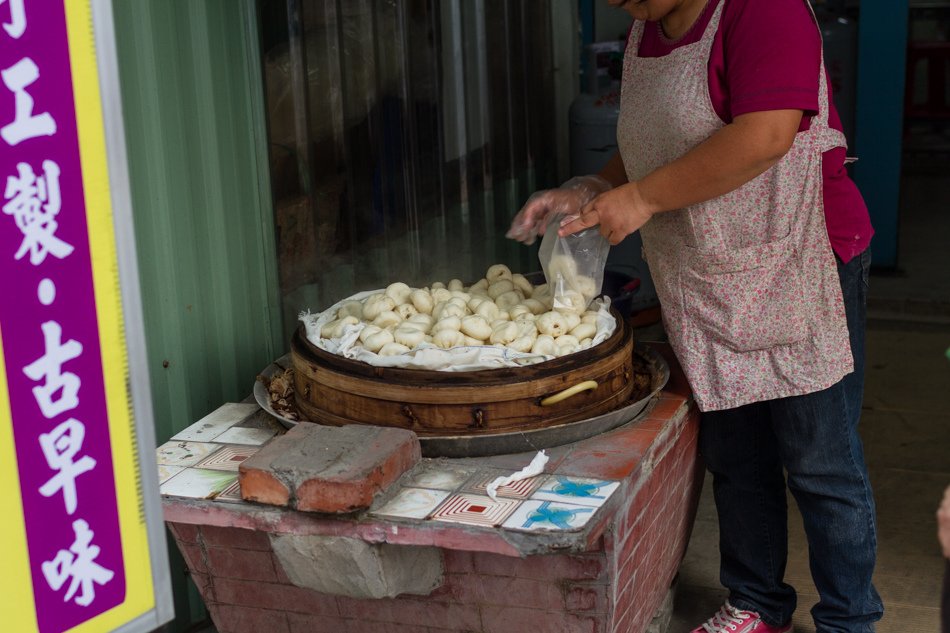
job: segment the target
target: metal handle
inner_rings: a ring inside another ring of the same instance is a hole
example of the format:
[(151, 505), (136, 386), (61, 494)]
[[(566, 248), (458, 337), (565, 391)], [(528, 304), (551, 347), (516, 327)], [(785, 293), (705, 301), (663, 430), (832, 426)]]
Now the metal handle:
[(541, 406), (550, 406), (558, 403), (583, 391), (596, 389), (598, 385), (597, 381), (588, 380), (566, 389), (558, 393), (543, 399), (540, 403)]

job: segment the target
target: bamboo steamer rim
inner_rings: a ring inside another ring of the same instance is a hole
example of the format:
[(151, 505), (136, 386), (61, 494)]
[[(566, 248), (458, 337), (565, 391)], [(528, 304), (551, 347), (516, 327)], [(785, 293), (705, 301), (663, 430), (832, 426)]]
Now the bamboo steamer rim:
[(625, 346), (628, 340), (632, 338), (632, 330), (629, 324), (615, 308), (611, 306), (610, 311), (618, 326), (610, 337), (593, 347), (549, 360), (518, 367), (507, 367), (459, 372), (397, 367), (379, 367), (328, 352), (315, 346), (307, 339), (305, 328), (301, 323), (291, 339), (291, 350), (294, 361), (300, 360), (331, 367), (335, 371), (357, 375), (370, 379), (412, 384), (422, 382), (437, 382), (443, 384), (477, 384), (487, 386), (522, 381), (531, 381), (543, 376), (559, 374), (608, 355)]

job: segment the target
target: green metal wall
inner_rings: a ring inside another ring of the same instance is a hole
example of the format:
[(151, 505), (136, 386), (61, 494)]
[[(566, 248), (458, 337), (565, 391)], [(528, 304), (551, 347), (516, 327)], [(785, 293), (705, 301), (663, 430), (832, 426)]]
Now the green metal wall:
[[(266, 140), (255, 12), (251, 1), (115, 0), (114, 7), (122, 95), (157, 440), (163, 442), (222, 403), (241, 400), (250, 394), (256, 374), (282, 352), (273, 219), (266, 156)], [(169, 630), (182, 630), (205, 614), (194, 590), (187, 592), (183, 565), (172, 544), (172, 569), (175, 576), (176, 622)]]
[(250, 392), (256, 373), (277, 356), (281, 348), (272, 216), (265, 151), (266, 141), (256, 40), (249, 37), (250, 9), (226, 0), (179, 1), (153, 0), (115, 3), (116, 28), (137, 242), (158, 439), (165, 439), (223, 402), (243, 398)]

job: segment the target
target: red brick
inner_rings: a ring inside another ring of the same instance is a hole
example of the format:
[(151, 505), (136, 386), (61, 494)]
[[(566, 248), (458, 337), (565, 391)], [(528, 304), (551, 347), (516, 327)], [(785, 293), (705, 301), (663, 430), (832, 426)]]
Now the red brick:
[(661, 395), (654, 406), (649, 413), (649, 418), (664, 421), (672, 420), (681, 415), (686, 405), (686, 399), (680, 396)]
[(295, 506), (298, 510), (324, 513), (343, 514), (367, 509), (371, 504), (376, 494), (384, 488), (379, 485), (379, 477), (372, 476), (352, 482), (331, 482), (312, 479), (301, 483), (295, 492), (296, 501)]
[(600, 478), (614, 480), (624, 480), (641, 467), (641, 460), (648, 450), (656, 435), (655, 431), (645, 430), (635, 427), (625, 427), (624, 429), (607, 434), (597, 442), (578, 447), (569, 459), (556, 469), (558, 474)]
[[(422, 458), (418, 441), (414, 435), (402, 438), (379, 438), (369, 449), (355, 454), (348, 472), (337, 474), (317, 474), (299, 484), (295, 492), (297, 510), (331, 513), (343, 513), (368, 508), (377, 494), (390, 486)], [(386, 429), (393, 432), (402, 430)]]
[(442, 550), (444, 570), (448, 574), (461, 574), (474, 572), (475, 568), (472, 553), (466, 551)]
[(279, 582), (274, 568), (273, 557), (270, 552), (251, 550), (242, 550), (231, 548), (208, 547), (207, 552), (207, 559), (210, 572), (215, 577), (272, 582)]
[(200, 532), (200, 539), (207, 547), (228, 547), (240, 549), (270, 551), (271, 547), (269, 538), (266, 532), (234, 527), (202, 526)]
[(395, 599), (361, 600), (339, 597), (338, 602), (342, 616), (354, 619), (363, 619), (396, 624), (418, 625), (423, 622), (428, 627), (464, 631), (481, 631), (481, 620), (478, 608), (470, 605), (411, 599), (403, 597)]
[(669, 420), (664, 420), (652, 418), (647, 413), (647, 417), (637, 421), (632, 426), (639, 429), (654, 431), (661, 431), (669, 422)]
[(241, 606), (217, 604), (210, 606), (212, 619), (219, 633), (291, 633), (284, 612)]
[[(435, 633), (438, 631), (444, 631), (447, 629), (435, 629), (421, 624), (417, 625), (400, 624), (375, 621), (368, 619), (351, 619), (345, 621), (346, 626), (345, 633)], [(302, 629), (300, 633), (306, 633)]]
[(613, 631), (641, 631), (645, 630), (661, 606), (669, 589), (669, 583), (665, 578), (660, 582), (653, 582), (653, 578), (645, 579), (651, 583), (649, 587), (630, 585), (618, 594), (617, 605), (614, 616)]
[(189, 576), (192, 579), (202, 598), (206, 603), (215, 601), (215, 595), (213, 589), (213, 581), (210, 575), (202, 573), (190, 573)]
[(617, 543), (617, 552), (619, 557), (628, 556), (630, 548), (629, 541), (633, 539), (641, 539), (646, 526), (642, 523), (648, 509), (647, 505), (643, 499), (650, 490), (641, 488), (634, 497), (627, 500), (627, 508), (621, 508), (615, 521), (616, 531), (615, 536)]
[(167, 525), (177, 541), (183, 543), (196, 544), (198, 541), (198, 536), (199, 530), (198, 526), (190, 524), (174, 523), (167, 523)]
[(649, 550), (649, 543), (646, 541), (632, 541), (629, 553), (624, 557), (618, 559), (618, 569), (614, 580), (618, 588), (622, 587), (627, 583), (636, 575), (637, 570), (643, 568), (645, 565), (646, 556)]
[(546, 633), (603, 633), (606, 629), (605, 617), (578, 617), (559, 612), (513, 607), (483, 607), (482, 612), (482, 632), (487, 633), (511, 633), (517, 631), (542, 631)]
[[(279, 505), (288, 505), (299, 510), (328, 513), (348, 513), (369, 507), (377, 494), (388, 487), (422, 458), (417, 435), (404, 429), (357, 425), (331, 427), (309, 424), (300, 424), (268, 444), (240, 465), (243, 498)], [(284, 495), (281, 487), (289, 489), (289, 496)]]
[(441, 585), (425, 596), (425, 600), (430, 600), (449, 603), (455, 602), (460, 603), (465, 603), (470, 593), (470, 587), (475, 576), (467, 574), (446, 574), (443, 578)]
[(619, 428), (583, 441), (578, 443), (571, 455), (572, 460), (580, 453), (591, 451), (608, 452), (618, 452), (628, 455), (631, 460), (637, 460), (644, 455), (656, 436), (656, 431), (644, 429), (636, 425), (625, 425)]
[(189, 572), (194, 573), (207, 573), (208, 570), (202, 548), (198, 545), (191, 545), (179, 542), (177, 545), (187, 565)]
[(215, 594), (219, 603), (239, 605), (307, 614), (336, 616), (340, 615), (336, 597), (290, 585), (239, 580), (220, 579), (216, 578), (214, 582)]
[[(660, 559), (659, 554), (665, 543), (682, 540), (678, 527), (679, 515), (689, 510), (680, 506), (675, 497), (664, 495), (661, 491), (656, 493), (646, 508), (642, 519), (632, 527), (630, 533), (621, 536), (622, 541), (618, 556), (618, 577), (623, 577), (630, 573), (630, 568), (651, 565), (658, 568)], [(674, 563), (667, 565), (675, 569), (680, 561)]]
[(651, 579), (648, 577), (645, 568), (635, 568), (632, 569), (630, 574), (622, 579), (618, 578), (617, 582), (614, 586), (614, 613), (619, 614), (626, 610), (630, 605), (637, 602), (634, 598), (638, 596), (642, 598), (645, 591), (643, 585), (650, 583)]
[(606, 585), (572, 585), (566, 588), (565, 601), (566, 607), (569, 612), (588, 612), (604, 614), (609, 611), (609, 599)]
[(632, 619), (631, 620), (631, 630), (637, 630), (644, 631), (648, 627), (650, 622), (652, 619), (652, 612), (648, 612), (646, 607), (640, 605), (636, 610)]
[(251, 466), (246, 466), (246, 459), (239, 467), (239, 475), (241, 495), (244, 500), (248, 501), (280, 506), (287, 506), (290, 502), (290, 491), (286, 485), (274, 476), (271, 472)]
[[(301, 614), (295, 613), (287, 613), (286, 617), (289, 627), (291, 633), (349, 633), (351, 629), (349, 627), (351, 621), (340, 618), (324, 615)], [(261, 631), (261, 633), (270, 633), (267, 631)]]
[(564, 611), (566, 607), (565, 599), (557, 578), (543, 580), (498, 576), (483, 576), (469, 575), (460, 588), (462, 592), (458, 599), (461, 603), (482, 605), (513, 606), (558, 611)]
[(552, 555), (530, 556), (522, 559), (492, 554), (475, 554), (473, 558), (475, 568), (480, 574), (518, 577), (545, 580), (557, 579), (570, 580), (606, 580), (607, 560), (602, 552), (576, 555)]
[[(617, 633), (623, 633), (637, 631), (631, 625), (636, 612), (634, 601), (630, 597), (626, 597), (622, 603), (618, 599), (618, 607), (612, 619), (610, 630)], [(622, 611), (619, 607), (620, 603), (625, 607)]]
[[(461, 550), (477, 552), (489, 552), (504, 556), (519, 557), (517, 546), (508, 541), (500, 531), (471, 530), (447, 527), (432, 522), (424, 530), (411, 527), (404, 529), (400, 528), (398, 544), (406, 546), (436, 546), (448, 550)], [(378, 524), (369, 526), (365, 531), (356, 527), (355, 535), (369, 542), (379, 542), (386, 539), (380, 537), (387, 529)]]

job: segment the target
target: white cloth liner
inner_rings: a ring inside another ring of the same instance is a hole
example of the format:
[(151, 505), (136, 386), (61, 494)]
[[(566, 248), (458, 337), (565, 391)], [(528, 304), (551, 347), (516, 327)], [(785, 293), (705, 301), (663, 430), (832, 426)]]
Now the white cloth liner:
[[(554, 356), (518, 352), (502, 346), (460, 346), (445, 350), (426, 342), (407, 353), (391, 356), (381, 356), (356, 345), (360, 333), (366, 324), (362, 322), (356, 325), (346, 326), (342, 337), (331, 339), (320, 338), (322, 326), (336, 319), (339, 308), (346, 301), (361, 300), (384, 290), (372, 290), (358, 293), (335, 304), (321, 313), (301, 312), (298, 318), (304, 324), (308, 341), (320, 349), (350, 359), (362, 361), (374, 366), (408, 368), (447, 371), (469, 371), (522, 366), (549, 360)], [(610, 301), (609, 297), (594, 299), (588, 309), (597, 311), (597, 332), (592, 341), (592, 347), (608, 339), (616, 329), (616, 320), (609, 311)]]

